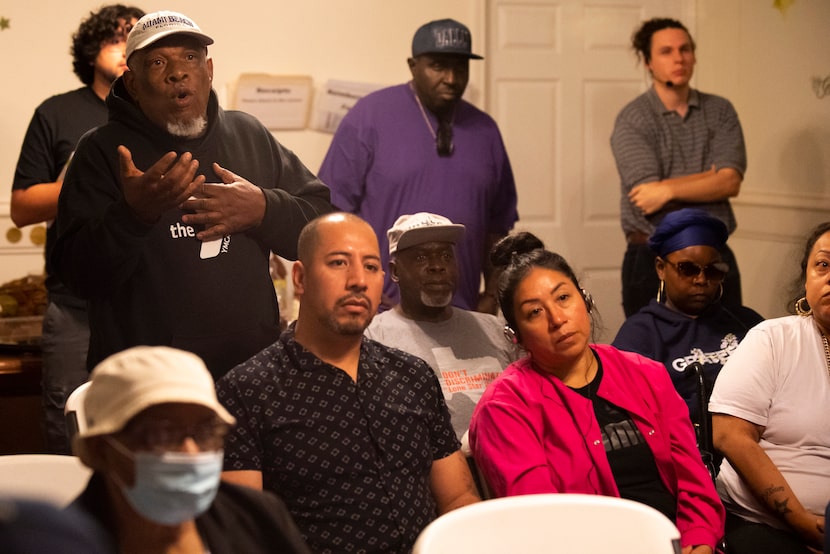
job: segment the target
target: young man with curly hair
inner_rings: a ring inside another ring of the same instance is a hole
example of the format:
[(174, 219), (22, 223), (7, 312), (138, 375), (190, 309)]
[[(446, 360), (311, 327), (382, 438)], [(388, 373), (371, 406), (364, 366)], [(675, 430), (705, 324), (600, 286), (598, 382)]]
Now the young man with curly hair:
[[(24, 138), (13, 181), (11, 201), (11, 219), (19, 227), (48, 221), (46, 248), (47, 257), (54, 242), (55, 227), (50, 222), (56, 218), (58, 199), (66, 167), (81, 136), (88, 130), (106, 122), (108, 112), (104, 101), (112, 82), (126, 70), (126, 38), (133, 25), (145, 13), (138, 8), (117, 4), (104, 6), (84, 19), (72, 37), (73, 71), (85, 86), (48, 98), (36, 109)], [(42, 398), (45, 416), (44, 435), (46, 450), (55, 453), (69, 453), (63, 411), (66, 398), (75, 387), (87, 380), (86, 360), (89, 336), (86, 302), (72, 295), (54, 276), (47, 262), (46, 268), (49, 302), (44, 319), (42, 344), (43, 354)]]

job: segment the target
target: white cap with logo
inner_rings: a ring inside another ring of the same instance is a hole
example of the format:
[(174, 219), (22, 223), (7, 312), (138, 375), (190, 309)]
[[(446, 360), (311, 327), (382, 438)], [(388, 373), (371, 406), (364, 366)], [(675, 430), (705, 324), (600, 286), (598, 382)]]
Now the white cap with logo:
[(403, 215), (398, 218), (392, 228), (387, 231), (390, 255), (410, 247), (427, 242), (447, 242), (455, 244), (463, 235), (465, 231), (465, 225), (455, 224), (447, 218), (440, 215), (424, 212)]
[(164, 37), (175, 34), (186, 34), (197, 38), (204, 47), (214, 43), (213, 39), (202, 32), (199, 26), (191, 19), (181, 13), (170, 11), (157, 11), (145, 15), (138, 20), (128, 35), (126, 49), (126, 59), (129, 60), (130, 56), (136, 51), (147, 47)]

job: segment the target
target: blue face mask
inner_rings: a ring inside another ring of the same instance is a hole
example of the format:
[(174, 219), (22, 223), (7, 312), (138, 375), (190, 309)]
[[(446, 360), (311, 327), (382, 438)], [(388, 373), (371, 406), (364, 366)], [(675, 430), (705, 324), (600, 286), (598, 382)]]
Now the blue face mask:
[[(142, 516), (157, 523), (165, 525), (176, 525), (192, 519), (206, 511), (211, 505), (218, 490), (223, 463), (223, 450), (193, 454), (177, 452), (169, 452), (161, 454), (147, 452), (129, 453), (135, 464), (135, 482), (133, 487), (120, 486), (131, 506)], [(121, 444), (119, 450), (125, 448)]]

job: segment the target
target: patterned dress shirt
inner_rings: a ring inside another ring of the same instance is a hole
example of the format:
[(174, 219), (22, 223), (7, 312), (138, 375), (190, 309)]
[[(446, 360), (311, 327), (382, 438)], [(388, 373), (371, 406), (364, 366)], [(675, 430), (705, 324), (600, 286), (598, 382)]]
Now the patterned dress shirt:
[(261, 470), (264, 488), (282, 497), (313, 552), (409, 552), (420, 531), (436, 516), (436, 505), (430, 489), (431, 461), (447, 457), (459, 448), (437, 377), (423, 360), (365, 338), (362, 343), (357, 381), (352, 380), (347, 373), (320, 360), (294, 340), (293, 329), (289, 329), (272, 345), (230, 372), (216, 383), (220, 400), (239, 422), (225, 443), (225, 470)]

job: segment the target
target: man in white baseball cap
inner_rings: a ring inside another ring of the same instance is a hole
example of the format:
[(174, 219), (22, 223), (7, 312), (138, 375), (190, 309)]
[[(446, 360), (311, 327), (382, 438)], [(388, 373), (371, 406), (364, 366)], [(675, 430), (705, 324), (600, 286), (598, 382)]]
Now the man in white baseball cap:
[(309, 552), (283, 503), (274, 495), (220, 482), (223, 460), (224, 437), (236, 420), (217, 402), (213, 379), (202, 361), (194, 354), (173, 348), (139, 346), (110, 356), (95, 368), (84, 398), (81, 430), (74, 440), (75, 453), (95, 472), (86, 489), (71, 507), (91, 516), (108, 532), (114, 551), (127, 552)]
[(158, 11), (139, 18), (126, 40), (127, 71), (113, 83), (106, 101), (110, 119), (80, 140), (60, 194), (56, 244), (49, 258), (62, 282), (89, 302), (90, 335), (87, 365), (90, 369), (111, 354), (138, 344), (177, 346), (199, 355), (215, 378), (275, 341), (280, 333), (280, 316), (268, 263), (271, 252), (290, 260), (296, 259), (297, 240), (302, 226), (318, 215), (332, 211), (328, 188), (318, 179), (255, 118), (239, 111), (223, 111), (212, 87), (213, 63), (206, 48), (214, 42), (191, 18), (175, 12)]
[(375, 317), (365, 332), (367, 337), (426, 360), (438, 376), (457, 436), (460, 440), (468, 429), (473, 410), (488, 384), (508, 365), (516, 359), (516, 350), (503, 337), (502, 324), (495, 316), (463, 309), (452, 305), (460, 273), (471, 269), (459, 266), (456, 255), (456, 244), (462, 240), (466, 228), (438, 214), (421, 212), (400, 216), (387, 232), (390, 257), (388, 272), (400, 291), (400, 303)]

